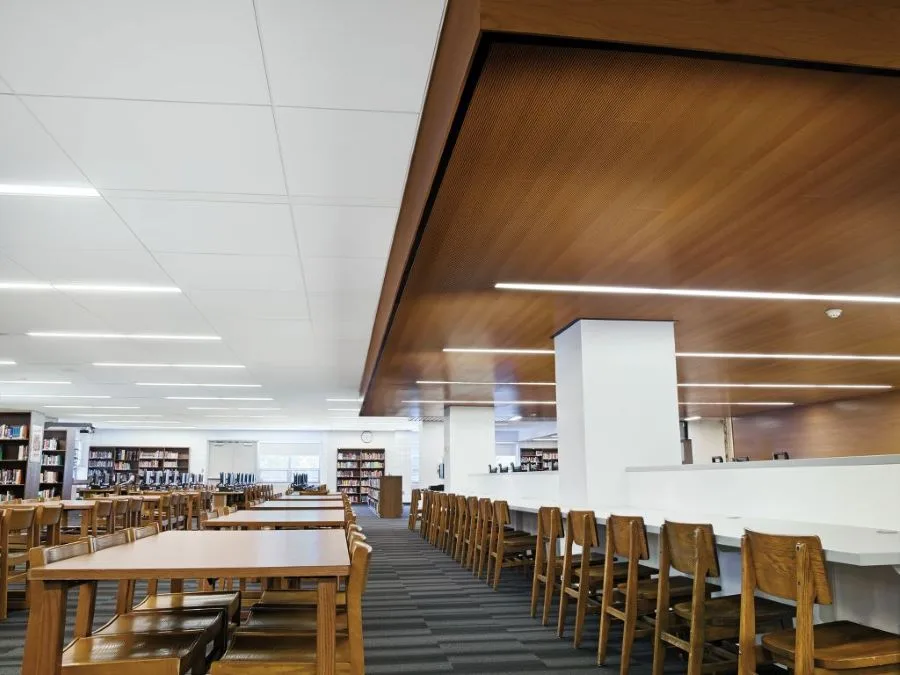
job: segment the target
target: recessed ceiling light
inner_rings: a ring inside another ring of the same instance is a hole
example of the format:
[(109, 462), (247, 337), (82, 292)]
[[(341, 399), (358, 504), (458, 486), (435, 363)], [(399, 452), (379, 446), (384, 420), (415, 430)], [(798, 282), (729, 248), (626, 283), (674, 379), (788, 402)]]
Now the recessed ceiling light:
[(78, 413), (74, 412), (68, 414), (79, 418), (84, 417), (130, 417), (153, 418), (158, 418), (163, 416), (160, 414), (140, 414), (136, 415), (132, 413), (112, 414), (114, 413)]
[(12, 360), (0, 360), (0, 366), (12, 366), (16, 365), (16, 362)]
[(129, 410), (140, 409), (140, 406), (106, 406), (84, 405), (47, 405), (43, 406), (40, 406), (46, 409), (98, 409), (111, 410), (115, 409), (122, 410)]
[(687, 388), (748, 388), (771, 389), (845, 389), (879, 390), (892, 389), (892, 385), (839, 384), (807, 384), (785, 383), (741, 383), (737, 384), (729, 383), (684, 383), (678, 385), (678, 387)]
[(510, 417), (508, 421), (511, 422), (515, 422), (520, 421), (523, 419), (521, 415), (515, 415), (511, 417)]
[(77, 293), (82, 292), (115, 293), (156, 294), (156, 293), (167, 294), (179, 294), (182, 292), (180, 288), (172, 286), (123, 285), (113, 284), (76, 284), (68, 283), (66, 284), (52, 284), (53, 288), (60, 291)]
[(35, 185), (0, 184), (0, 194), (7, 195), (38, 196), (92, 197), (99, 198), (100, 196), (99, 192), (93, 187), (80, 187)]
[[(143, 424), (149, 422), (146, 420), (106, 420), (107, 423), (122, 424), (131, 424), (135, 423), (139, 424)], [(172, 421), (156, 420), (152, 420), (152, 424), (157, 425), (168, 424), (183, 424), (183, 422), (177, 421)], [(139, 417), (147, 417), (143, 415)]]
[(136, 382), (135, 386), (150, 386), (173, 387), (195, 387), (218, 388), (260, 388), (262, 384), (246, 384), (224, 383), (174, 383), (152, 382)]
[(359, 412), (360, 408), (328, 408), (327, 411), (332, 412)]
[(690, 416), (692, 417), (687, 417), (682, 420), (688, 422), (693, 421), (697, 421), (701, 419), (703, 419), (699, 416)]
[(731, 406), (791, 406), (795, 404), (792, 402), (722, 402), (691, 402), (679, 401), (679, 405), (686, 405), (693, 406), (700, 405)]
[(32, 380), (0, 380), (0, 384), (25, 384), (48, 385), (69, 385), (72, 383), (69, 381), (54, 381)]
[(47, 398), (86, 399), (109, 399), (113, 397), (107, 395), (82, 395), (38, 394), (8, 394), (4, 393), (0, 394), (0, 398)]
[(364, 400), (361, 398), (326, 398), (326, 402), (350, 402), (359, 403)]
[(236, 410), (243, 411), (280, 411), (282, 408), (274, 407), (237, 407)]
[(680, 358), (753, 359), (802, 360), (867, 361), (900, 361), (900, 355), (864, 355), (842, 354), (814, 354), (792, 353), (747, 353), (715, 352), (677, 352), (676, 356)]
[(732, 290), (664, 288), (567, 284), (518, 283), (496, 283), (494, 288), (502, 290), (538, 291), (549, 292), (627, 295), (644, 295), (737, 299), (795, 301), (816, 301), (882, 304), (900, 304), (900, 296), (825, 294)]
[(554, 350), (550, 349), (514, 348), (455, 348), (445, 347), (442, 352), (449, 353), (498, 354), (540, 355), (555, 355)]
[(245, 419), (268, 418), (283, 418), (285, 415), (237, 415), (218, 414), (214, 415), (205, 415), (205, 417), (210, 418), (234, 418)]
[(501, 386), (556, 386), (556, 382), (487, 382), (465, 381), (440, 381), (418, 380), (416, 383), (420, 385), (470, 385)]
[(98, 367), (119, 367), (142, 368), (188, 368), (233, 369), (244, 369), (245, 365), (219, 364), (194, 364), (190, 363), (186, 364), (158, 363), (131, 363), (109, 362), (96, 362), (91, 365)]
[(513, 400), (515, 401), (493, 400), (403, 400), (402, 403), (407, 404), (439, 404), (458, 405), (462, 404), (483, 405), (556, 405), (556, 401), (535, 401)]
[(130, 426), (121, 426), (109, 427), (110, 429), (133, 430), (193, 430), (198, 428), (195, 426), (162, 426), (132, 425)]
[(138, 340), (176, 340), (199, 341), (216, 341), (221, 340), (221, 336), (199, 335), (148, 334), (101, 333), (85, 332), (57, 332), (33, 331), (25, 334), (31, 337), (62, 338), (89, 339), (115, 339)]
[(275, 399), (269, 397), (206, 397), (198, 396), (200, 397), (184, 396), (166, 396), (165, 400), (181, 400), (218, 401), (271, 401)]

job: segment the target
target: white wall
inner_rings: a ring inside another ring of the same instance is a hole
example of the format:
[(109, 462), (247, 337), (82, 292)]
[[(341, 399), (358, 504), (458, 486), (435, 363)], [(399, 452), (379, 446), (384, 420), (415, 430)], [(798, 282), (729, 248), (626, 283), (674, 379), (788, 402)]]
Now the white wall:
[(445, 444), (444, 431), (444, 423), (440, 421), (427, 421), (422, 423), (419, 439), (419, 483), (416, 487), (423, 487), (443, 483), (442, 479), (438, 475), (438, 465), (444, 461)]
[(689, 437), (692, 442), (693, 464), (707, 464), (712, 463), (712, 457), (717, 456), (726, 457), (726, 435), (724, 419), (702, 419), (688, 422)]
[(203, 472), (208, 479), (207, 464), (208, 442), (215, 440), (241, 440), (283, 443), (318, 442), (322, 444), (323, 454), (320, 458), (320, 480), (333, 489), (335, 485), (337, 448), (342, 447), (353, 448), (370, 447), (374, 449), (384, 448), (386, 452), (386, 472), (395, 475), (403, 475), (403, 490), (408, 494), (411, 476), (410, 449), (419, 433), (407, 431), (373, 431), (374, 437), (370, 444), (362, 444), (359, 431), (305, 431), (179, 430), (121, 430), (99, 429), (86, 441), (87, 436), (82, 435), (82, 465), (87, 466), (90, 446), (103, 446), (120, 445), (125, 446), (190, 447), (190, 472), (196, 473)]

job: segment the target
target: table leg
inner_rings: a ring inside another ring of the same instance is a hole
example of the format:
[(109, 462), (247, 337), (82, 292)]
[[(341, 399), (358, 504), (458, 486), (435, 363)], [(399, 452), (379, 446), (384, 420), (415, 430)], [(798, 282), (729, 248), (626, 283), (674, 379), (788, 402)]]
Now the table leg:
[(97, 583), (96, 581), (90, 581), (82, 585), (79, 590), (79, 594), (74, 631), (74, 637), (89, 637), (92, 633), (92, 629), (95, 612)]
[(192, 519), (193, 521), (193, 513), (194, 495), (188, 495), (187, 502), (187, 520), (185, 526), (185, 530), (192, 530), (193, 528)]
[(65, 630), (66, 608), (66, 582), (47, 582), (31, 580), (31, 603), (27, 628), (22, 672), (31, 675), (59, 675), (61, 671), (61, 660)]
[(334, 675), (335, 671), (336, 627), (336, 578), (318, 578), (317, 583), (317, 675)]

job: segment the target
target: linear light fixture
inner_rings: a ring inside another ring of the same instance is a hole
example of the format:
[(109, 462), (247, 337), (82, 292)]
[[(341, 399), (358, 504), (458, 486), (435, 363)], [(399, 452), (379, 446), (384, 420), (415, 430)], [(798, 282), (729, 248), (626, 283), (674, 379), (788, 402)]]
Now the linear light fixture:
[[(105, 420), (104, 423), (123, 424), (147, 424), (148, 420)], [(183, 424), (183, 422), (177, 421), (171, 421), (157, 420), (149, 420), (154, 425), (158, 424), (162, 425), (163, 424)]]
[(106, 418), (111, 417), (130, 417), (153, 418), (158, 418), (163, 416), (160, 414), (140, 414), (136, 415), (132, 413), (112, 414), (114, 413), (69, 413), (73, 416), (81, 418), (82, 417), (102, 417)]
[(900, 355), (866, 355), (844, 354), (814, 354), (792, 353), (766, 353), (700, 352), (677, 352), (676, 356), (680, 358), (707, 358), (730, 359), (765, 359), (788, 360), (822, 360), (845, 361), (900, 361)]
[(518, 283), (501, 282), (494, 285), (499, 290), (537, 291), (546, 292), (621, 295), (645, 295), (734, 299), (797, 301), (810, 301), (843, 303), (900, 304), (900, 296), (863, 295), (851, 294), (825, 294), (739, 290), (693, 289), (569, 284)]
[(199, 396), (195, 397), (191, 396), (166, 396), (165, 400), (186, 400), (209, 401), (271, 401), (275, 399), (269, 397), (207, 397)]
[(150, 386), (173, 387), (194, 387), (217, 388), (260, 388), (262, 384), (247, 384), (225, 383), (176, 383), (154, 382), (136, 382), (135, 386)]
[(175, 340), (198, 341), (221, 341), (221, 336), (197, 335), (155, 334), (98, 333), (88, 332), (54, 331), (32, 331), (25, 334), (31, 337), (60, 338), (91, 339), (113, 339), (136, 340)]
[(205, 417), (210, 418), (230, 418), (247, 419), (268, 418), (266, 419), (283, 418), (285, 415), (238, 415), (218, 414), (213, 415), (205, 415)]
[(556, 405), (556, 401), (544, 401), (512, 400), (514, 401), (494, 400), (404, 400), (400, 403), (409, 404), (442, 404), (455, 405), (462, 404), (485, 405)]
[(892, 385), (843, 384), (809, 384), (787, 383), (683, 383), (676, 386), (683, 388), (746, 388), (769, 389), (849, 389), (872, 390), (880, 390), (893, 389)]
[(343, 403), (345, 402), (360, 403), (364, 400), (361, 398), (326, 398), (326, 402), (339, 402)]
[(47, 385), (71, 385), (71, 381), (55, 381), (33, 380), (0, 380), (0, 384), (24, 384)]
[(229, 411), (233, 410), (244, 411), (280, 411), (282, 408), (274, 407), (206, 407), (192, 406), (187, 408), (188, 410), (221, 411)]
[(701, 420), (703, 418), (699, 416), (691, 416), (683, 419), (683, 421), (688, 422)]
[(520, 415), (515, 415), (510, 417), (508, 421), (511, 422), (517, 422), (522, 420), (524, 418)]
[(140, 409), (140, 406), (114, 406), (80, 405), (46, 405), (42, 408), (51, 409), (93, 409), (116, 410), (131, 410)]
[(359, 412), (360, 408), (328, 408), (327, 411), (332, 412)]
[(203, 369), (201, 368), (216, 369), (244, 369), (245, 365), (229, 364), (197, 364), (189, 363), (185, 364), (169, 363), (134, 363), (112, 362), (96, 362), (91, 365), (98, 367), (116, 367), (139, 368), (184, 368), (188, 369), (192, 368)]
[(556, 382), (487, 382), (465, 381), (445, 381), (419, 380), (415, 384), (424, 385), (465, 385), (506, 386), (556, 386)]
[(16, 365), (16, 362), (12, 360), (0, 360), (0, 366), (12, 366)]
[(700, 405), (709, 406), (713, 405), (718, 406), (791, 406), (795, 404), (792, 402), (773, 402), (769, 401), (765, 402), (752, 402), (748, 401), (742, 402), (691, 402), (679, 401), (679, 405), (688, 405), (693, 406)]
[(121, 285), (117, 284), (84, 284), (70, 283), (58, 284), (46, 282), (32, 282), (0, 281), (0, 291), (48, 291), (53, 290), (74, 293), (85, 292), (92, 293), (125, 293), (148, 294), (160, 293), (167, 294), (178, 294), (182, 292), (180, 288), (172, 286)]
[(195, 426), (152, 426), (139, 425), (135, 426), (108, 427), (111, 429), (132, 430), (194, 430), (198, 428)]
[(0, 194), (7, 195), (34, 196), (54, 196), (77, 197), (85, 197), (100, 198), (99, 192), (94, 187), (78, 187), (43, 185), (7, 184), (0, 184)]
[(7, 394), (0, 394), (0, 398), (51, 398), (55, 399), (59, 398), (72, 399), (109, 399), (113, 397), (106, 395), (78, 395), (56, 394)]
[(445, 347), (442, 352), (449, 353), (491, 354), (508, 354), (531, 355), (553, 355), (556, 353), (551, 349), (513, 348), (465, 348)]

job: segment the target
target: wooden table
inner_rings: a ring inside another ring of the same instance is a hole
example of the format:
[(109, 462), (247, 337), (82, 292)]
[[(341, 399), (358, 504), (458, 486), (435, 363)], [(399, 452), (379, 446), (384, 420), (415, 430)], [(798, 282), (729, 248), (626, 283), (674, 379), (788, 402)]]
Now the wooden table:
[(278, 501), (295, 501), (318, 500), (333, 500), (343, 502), (343, 497), (339, 494), (330, 494), (314, 495), (284, 495), (275, 499)]
[(336, 509), (304, 510), (294, 509), (283, 509), (281, 510), (243, 510), (221, 517), (207, 520), (203, 524), (203, 528), (244, 528), (249, 529), (272, 528), (297, 529), (312, 528), (343, 528), (345, 524), (344, 511)]
[(213, 498), (213, 509), (224, 509), (228, 504), (229, 497), (241, 497), (242, 500), (244, 496), (244, 490), (235, 491), (231, 490), (229, 491), (217, 490), (212, 492)]
[[(93, 553), (31, 569), (28, 574), (32, 593), (22, 672), (31, 675), (60, 675), (66, 618), (66, 590), (73, 582), (98, 580), (287, 577), (314, 578), (317, 584), (317, 674), (334, 675), (335, 669), (336, 577), (349, 576), (350, 560), (343, 531), (315, 531), (252, 531), (230, 532), (198, 531), (171, 531)], [(83, 619), (88, 626), (92, 617)]]
[(333, 509), (344, 509), (343, 502), (335, 500), (295, 500), (291, 501), (277, 500), (270, 500), (250, 507), (251, 510), (310, 510)]

